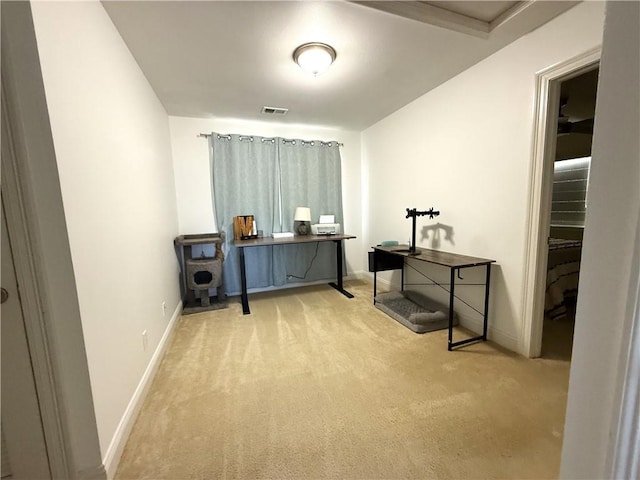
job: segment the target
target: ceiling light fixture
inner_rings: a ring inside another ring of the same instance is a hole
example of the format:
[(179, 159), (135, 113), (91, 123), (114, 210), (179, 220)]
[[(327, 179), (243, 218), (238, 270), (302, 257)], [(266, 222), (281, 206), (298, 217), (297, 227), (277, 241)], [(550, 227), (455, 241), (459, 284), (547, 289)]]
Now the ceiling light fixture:
[(330, 46), (324, 43), (312, 42), (301, 45), (294, 50), (293, 55), (294, 61), (306, 72), (316, 76), (320, 75), (326, 71), (336, 58), (336, 51)]

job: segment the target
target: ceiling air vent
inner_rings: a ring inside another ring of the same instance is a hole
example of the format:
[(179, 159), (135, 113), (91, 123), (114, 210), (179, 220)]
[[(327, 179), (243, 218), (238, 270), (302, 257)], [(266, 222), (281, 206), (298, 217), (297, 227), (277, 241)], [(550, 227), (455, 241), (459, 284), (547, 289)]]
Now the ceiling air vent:
[(273, 115), (285, 115), (288, 111), (288, 109), (286, 108), (275, 107), (263, 106), (262, 111), (260, 111), (264, 114)]

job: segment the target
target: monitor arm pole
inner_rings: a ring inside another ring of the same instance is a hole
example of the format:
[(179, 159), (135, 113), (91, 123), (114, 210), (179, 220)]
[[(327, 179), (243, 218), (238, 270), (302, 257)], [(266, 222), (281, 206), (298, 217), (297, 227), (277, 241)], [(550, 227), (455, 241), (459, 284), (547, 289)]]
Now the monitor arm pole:
[(429, 210), (423, 211), (419, 211), (415, 208), (410, 209), (406, 208), (407, 214), (405, 218), (412, 218), (412, 239), (411, 244), (409, 250), (411, 255), (417, 255), (415, 244), (416, 244), (416, 217), (428, 215), (430, 219), (432, 219), (440, 214), (439, 210), (435, 212), (432, 206)]

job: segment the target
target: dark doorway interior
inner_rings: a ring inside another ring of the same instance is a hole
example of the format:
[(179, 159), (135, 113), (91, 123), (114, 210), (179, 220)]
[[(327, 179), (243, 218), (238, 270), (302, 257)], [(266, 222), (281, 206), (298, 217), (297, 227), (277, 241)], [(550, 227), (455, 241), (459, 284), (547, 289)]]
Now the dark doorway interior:
[(550, 226), (546, 293), (541, 356), (570, 361), (572, 349), (584, 222), (588, 200), (588, 185), (599, 68), (561, 82), (561, 91), (558, 109), (558, 119), (551, 219)]

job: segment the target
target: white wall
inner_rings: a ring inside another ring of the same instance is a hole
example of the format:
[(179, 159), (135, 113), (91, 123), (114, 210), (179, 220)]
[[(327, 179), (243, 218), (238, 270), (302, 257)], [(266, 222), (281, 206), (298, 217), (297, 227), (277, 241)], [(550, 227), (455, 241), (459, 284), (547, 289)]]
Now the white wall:
[[(620, 421), (630, 430), (635, 430), (635, 445), (622, 442), (616, 447), (625, 464), (625, 453), (639, 457), (637, 388), (639, 335), (635, 335), (635, 344), (630, 343), (634, 326), (636, 330), (640, 328), (637, 317), (640, 210), (640, 36), (640, 8), (638, 2), (610, 2), (607, 7), (596, 110), (589, 191), (589, 207), (587, 211), (580, 282), (561, 469), (561, 478), (637, 478), (639, 464), (635, 465), (635, 473), (610, 470), (616, 462), (611, 450), (615, 445)], [(629, 387), (637, 390), (629, 398), (635, 397), (635, 419), (620, 417), (624, 381), (630, 381)], [(631, 349), (635, 349), (635, 371), (629, 370)]]
[(227, 119), (203, 119), (169, 116), (176, 185), (180, 234), (205, 233), (215, 231), (214, 219), (212, 207), (212, 195), (208, 140), (197, 135), (210, 132), (265, 136), (277, 136), (288, 138), (314, 139), (326, 141), (335, 140), (345, 144), (341, 147), (344, 221), (343, 231), (359, 238), (345, 242), (345, 250), (347, 265), (347, 273), (351, 275), (360, 273), (363, 269), (361, 217), (361, 166), (360, 133), (314, 126), (292, 125), (274, 122), (262, 122)]
[[(536, 72), (600, 45), (602, 36), (603, 2), (584, 2), (469, 69), (363, 132), (363, 159), (366, 205), (364, 232), (365, 245), (394, 239), (406, 242), (411, 232), (410, 220), (405, 219), (405, 208), (415, 207), (421, 210), (433, 206), (442, 213), (434, 221), (419, 216), (417, 228), (439, 222), (453, 229), (452, 242), (442, 238), (438, 249), (474, 256), (495, 259), (497, 263), (492, 272), (489, 337), (510, 349), (518, 351), (522, 322), (526, 219), (532, 151), (533, 116)], [(418, 246), (432, 247), (432, 237), (428, 240), (418, 235)]]
[[(32, 10), (57, 161), (92, 387), (102, 458), (112, 455), (121, 434), (121, 422), (174, 312), (179, 306), (178, 265), (172, 242), (178, 232), (174, 181), (167, 115), (100, 3), (93, 2), (33, 2)], [(144, 350), (142, 334), (146, 329), (149, 344)], [(167, 302), (166, 316), (162, 313), (161, 302)]]

